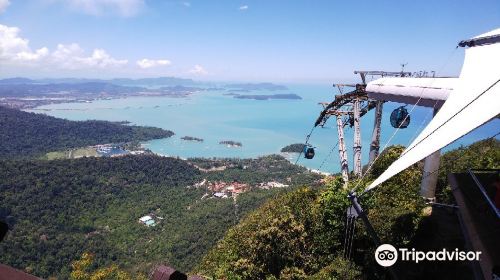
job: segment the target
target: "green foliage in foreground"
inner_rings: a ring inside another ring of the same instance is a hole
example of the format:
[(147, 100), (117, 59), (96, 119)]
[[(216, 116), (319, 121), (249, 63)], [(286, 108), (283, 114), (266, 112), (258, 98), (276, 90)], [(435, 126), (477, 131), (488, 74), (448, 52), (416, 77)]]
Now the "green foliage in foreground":
[(171, 137), (173, 132), (159, 128), (134, 126), (127, 125), (105, 121), (71, 121), (40, 114), (29, 113), (0, 106), (0, 157), (7, 158), (17, 158), (43, 155), (48, 152), (68, 149), (106, 143), (130, 142), (135, 140), (139, 141)]
[(118, 266), (114, 264), (107, 267), (101, 268), (94, 270), (92, 269), (92, 265), (94, 262), (94, 255), (87, 253), (83, 253), (80, 259), (76, 260), (71, 263), (72, 270), (70, 276), (70, 280), (130, 280), (134, 279), (139, 280), (147, 280), (147, 277), (143, 274), (139, 273), (139, 274), (133, 276), (125, 271), (121, 270)]
[[(374, 261), (364, 256), (373, 249), (369, 237), (362, 231), (357, 231), (353, 253), (355, 264), (342, 259), (344, 236), (345, 212), (349, 204), (343, 182), (338, 178), (327, 182), (325, 190), (316, 190), (309, 188), (302, 188), (294, 192), (285, 194), (277, 199), (270, 201), (256, 211), (247, 216), (241, 223), (229, 230), (226, 235), (204, 259), (196, 271), (216, 278), (241, 279), (304, 279), (308, 277), (315, 279), (352, 279), (357, 277), (361, 271), (369, 269), (366, 265)], [(363, 197), (362, 202), (369, 210), (369, 216), (378, 232), (383, 232), (380, 238), (392, 244), (399, 245), (410, 240), (419, 221), (423, 204), (418, 196), (418, 183), (421, 178), (421, 170), (415, 165), (388, 182), (383, 186), (384, 193), (369, 194)], [(402, 151), (402, 147), (392, 147), (383, 154), (375, 170), (384, 170)], [(353, 188), (358, 182), (353, 181), (347, 188)], [(373, 274), (378, 271), (369, 271)]]
[(494, 138), (474, 143), (469, 146), (456, 149), (448, 152), (442, 155), (441, 159), (438, 183), (438, 187), (436, 195), (439, 201), (446, 203), (453, 203), (453, 196), (451, 192), (451, 188), (447, 181), (447, 175), (452, 172), (465, 172), (469, 169), (479, 168), (492, 169), (496, 169), (500, 168), (500, 141)]
[[(346, 221), (345, 212), (350, 203), (347, 198), (347, 193), (340, 178), (325, 182), (326, 188), (321, 190), (304, 188), (269, 201), (263, 206), (250, 214), (236, 226), (230, 229), (226, 235), (205, 257), (194, 272), (220, 279), (358, 279), (365, 277), (376, 279), (386, 279), (387, 275), (375, 262), (373, 257), (374, 245), (364, 229), (364, 225), (358, 220), (350, 260), (343, 259)], [(361, 196), (359, 200), (367, 212), (370, 220), (382, 241), (398, 247), (409, 246), (425, 218), (424, 209), (425, 205), (419, 194), (422, 171), (422, 163), (418, 163), (387, 181), (375, 190)], [(476, 143), (467, 148), (462, 148), (444, 154), (442, 158), (441, 179), (440, 184), (447, 184), (443, 177), (448, 172), (464, 171), (468, 168), (497, 168), (500, 161), (499, 140), (492, 139)], [(399, 157), (405, 147), (393, 146), (384, 151), (363, 182), (355, 181), (349, 183), (348, 189), (358, 186), (356, 192), (361, 193), (364, 186), (381, 174), (389, 165)], [(441, 189), (440, 196), (449, 196), (445, 189)]]
[[(257, 190), (238, 195), (236, 203), (231, 199), (201, 199), (207, 190), (186, 187), (211, 176), (229, 181), (243, 179), (251, 183), (259, 182), (265, 170), (275, 170), (265, 179), (281, 181), (284, 177), (290, 177), (292, 182), (304, 181), (309, 184), (320, 177), (300, 167), (294, 166), (282, 157), (271, 156), (258, 159), (244, 161), (248, 168), (244, 170), (235, 166), (223, 171), (203, 173), (188, 162), (171, 158), (144, 155), (115, 158), (85, 158), (70, 160), (20, 160), (0, 161), (0, 219), (5, 220), (10, 224), (11, 230), (0, 246), (0, 262), (45, 278), (55, 276), (65, 280), (69, 278), (72, 261), (78, 260), (85, 252), (93, 255), (92, 271), (117, 266), (131, 275), (147, 273), (151, 267), (159, 263), (168, 264), (182, 271), (189, 271), (223, 235), (232, 226), (249, 211), (253, 210), (268, 198), (289, 190), (287, 189)], [(138, 223), (139, 217), (151, 214), (164, 218), (154, 227), (147, 227)], [(207, 166), (213, 161), (206, 161)]]

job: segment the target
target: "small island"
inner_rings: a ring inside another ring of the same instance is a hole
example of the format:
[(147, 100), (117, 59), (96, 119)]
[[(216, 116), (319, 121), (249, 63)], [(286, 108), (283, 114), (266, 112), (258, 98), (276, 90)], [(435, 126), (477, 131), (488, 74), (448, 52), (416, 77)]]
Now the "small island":
[(182, 140), (189, 141), (193, 141), (202, 142), (205, 140), (200, 138), (189, 136), (185, 136), (181, 137)]
[(223, 140), (225, 141), (220, 141), (219, 144), (223, 145), (227, 145), (229, 147), (242, 147), (242, 143), (240, 142), (233, 141), (229, 140)]
[(273, 91), (284, 90), (288, 90), (287, 86), (282, 85), (278, 85), (271, 83), (246, 83), (242, 84), (230, 84), (225, 86), (228, 88), (237, 89), (246, 91), (263, 90)]
[(286, 153), (300, 153), (302, 152), (304, 148), (304, 144), (300, 143), (295, 143), (297, 144), (292, 144), (285, 147), (281, 149), (281, 152)]
[(247, 99), (262, 100), (277, 99), (298, 100), (302, 100), (301, 96), (292, 93), (288, 94), (281, 94), (261, 95), (250, 95), (244, 94), (246, 95), (233, 93), (231, 94), (226, 94), (228, 95), (232, 95), (234, 99), (235, 98), (240, 99)]

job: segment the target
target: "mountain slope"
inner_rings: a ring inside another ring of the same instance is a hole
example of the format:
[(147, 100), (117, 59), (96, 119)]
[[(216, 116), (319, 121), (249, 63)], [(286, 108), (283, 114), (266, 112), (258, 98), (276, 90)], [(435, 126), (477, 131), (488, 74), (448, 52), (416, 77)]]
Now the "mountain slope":
[(38, 156), (50, 151), (100, 144), (118, 142), (127, 142), (137, 140), (139, 141), (160, 138), (166, 138), (172, 136), (173, 132), (159, 128), (132, 126), (104, 121), (71, 121), (40, 114), (29, 113), (0, 106), (0, 156), (11, 158), (17, 157)]
[[(373, 259), (374, 246), (363, 225), (358, 219), (351, 252), (351, 262), (343, 259), (345, 239), (346, 208), (350, 205), (342, 181), (338, 178), (325, 183), (326, 189), (320, 191), (304, 188), (269, 201), (264, 205), (250, 214), (237, 225), (229, 230), (225, 236), (204, 258), (194, 272), (218, 279), (226, 277), (233, 279), (359, 279), (361, 274), (371, 279), (387, 279), (384, 271)], [(445, 243), (437, 236), (431, 240), (436, 233), (436, 218), (423, 211), (425, 205), (419, 194), (422, 164), (418, 163), (389, 180), (375, 190), (363, 196), (360, 200), (381, 240), (396, 247), (419, 248), (423, 247), (429, 250), (456, 249), (464, 249), (464, 242), (459, 229), (456, 213), (445, 211), (446, 218), (455, 222), (456, 232), (445, 239)], [(491, 139), (446, 153), (442, 157), (441, 175), (464, 168), (498, 168), (500, 160), (500, 141)], [(408, 265), (400, 270), (400, 275), (408, 279), (423, 279), (435, 276), (441, 279), (447, 275), (454, 275), (455, 279), (469, 279), (473, 276), (466, 263), (448, 263), (440, 266), (441, 270), (431, 263), (427, 265)], [(393, 146), (384, 151), (361, 186), (374, 179), (399, 157), (404, 148), (400, 146)], [(450, 197), (450, 189), (444, 187), (447, 181), (440, 181), (438, 197)], [(349, 183), (348, 190), (358, 183), (354, 181)], [(428, 249), (429, 243), (438, 246)]]
[[(44, 278), (54, 276), (67, 280), (71, 267), (71, 262), (78, 259), (85, 253), (93, 254), (98, 267), (114, 264), (133, 273), (138, 272), (147, 273), (156, 264), (166, 263), (182, 271), (188, 271), (193, 268), (213, 245), (223, 236), (227, 229), (270, 197), (293, 188), (299, 184), (310, 184), (320, 177), (301, 167), (292, 165), (283, 157), (273, 156), (256, 159), (214, 161), (204, 159), (204, 166), (221, 164), (228, 167), (221, 171), (202, 172), (195, 165), (203, 164), (201, 159), (191, 162), (165, 157), (144, 155), (113, 158), (84, 158), (69, 160), (0, 160), (0, 220), (7, 221), (11, 228), (5, 240), (0, 243), (0, 262)], [(214, 198), (206, 188), (188, 187), (205, 180), (231, 182), (240, 181), (256, 187), (262, 179), (281, 182), (284, 178), (290, 178), (290, 188), (278, 188), (267, 190), (254, 188), (233, 198)], [(148, 227), (138, 222), (139, 218), (148, 214), (156, 218), (157, 226)], [(239, 164), (247, 166), (244, 170)]]

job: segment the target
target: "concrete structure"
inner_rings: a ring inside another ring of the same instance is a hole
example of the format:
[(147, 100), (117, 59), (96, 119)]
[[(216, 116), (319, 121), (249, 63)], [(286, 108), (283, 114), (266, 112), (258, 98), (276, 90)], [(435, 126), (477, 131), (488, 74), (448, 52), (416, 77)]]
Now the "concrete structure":
[(458, 78), (424, 78), (418, 77), (414, 78), (404, 77), (395, 77), (385, 78), (385, 77), (373, 81), (367, 84), (366, 89), (369, 98), (376, 100), (397, 102), (407, 104), (415, 104), (418, 102), (418, 106), (433, 107), (442, 105), (446, 100), (458, 82)]

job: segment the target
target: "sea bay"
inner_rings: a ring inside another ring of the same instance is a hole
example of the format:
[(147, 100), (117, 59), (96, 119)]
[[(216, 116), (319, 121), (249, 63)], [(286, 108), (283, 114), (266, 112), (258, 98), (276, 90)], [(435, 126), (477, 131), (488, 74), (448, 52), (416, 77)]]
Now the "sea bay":
[[(293, 93), (302, 96), (301, 100), (272, 99), (268, 100), (239, 99), (227, 95), (227, 91), (221, 89), (201, 91), (186, 97), (131, 97), (107, 100), (95, 100), (90, 103), (64, 103), (41, 106), (31, 111), (71, 120), (86, 120), (91, 119), (115, 121), (128, 121), (132, 124), (159, 127), (173, 131), (177, 134), (170, 138), (147, 141), (142, 144), (157, 154), (185, 158), (197, 157), (236, 158), (253, 158), (264, 155), (280, 153), (280, 149), (288, 144), (304, 142), (322, 108), (318, 103), (333, 100), (335, 94), (340, 94), (330, 85), (287, 85), (290, 90), (270, 91), (252, 91), (251, 94)], [(298, 163), (309, 168), (331, 173), (339, 172), (338, 148), (333, 148), (337, 142), (337, 133), (335, 121), (332, 117), (324, 128), (317, 127), (313, 132), (308, 142), (316, 148), (316, 157), (311, 160), (300, 158)], [(381, 148), (391, 139), (389, 145), (398, 144), (407, 146), (411, 142), (432, 118), (432, 109), (416, 106), (411, 113), (411, 122), (408, 128), (399, 130), (392, 139), (395, 129), (389, 124), (389, 117), (392, 110), (404, 104), (388, 102), (384, 104), (382, 125)], [(493, 120), (448, 146), (445, 150), (492, 136), (499, 124), (499, 120)], [(371, 111), (363, 117), (361, 123), (363, 163), (367, 163), (375, 112)], [(352, 147), (353, 129), (346, 126), (345, 130), (349, 163), (352, 167)], [(229, 147), (218, 143), (224, 140), (231, 140), (243, 143), (241, 147)], [(181, 140), (182, 136), (191, 136), (205, 139), (201, 142)], [(295, 162), (298, 154), (284, 154), (288, 159)], [(407, 108), (410, 112), (414, 106), (408, 104)]]

